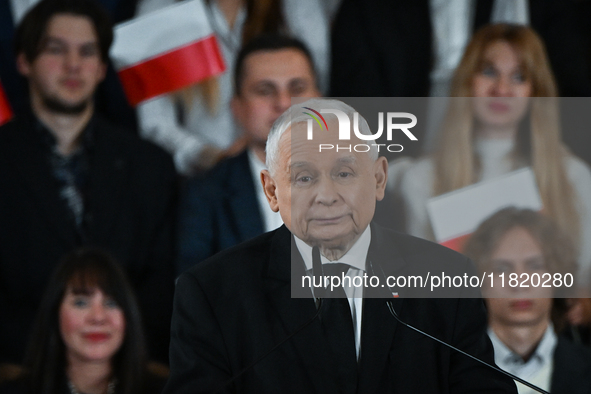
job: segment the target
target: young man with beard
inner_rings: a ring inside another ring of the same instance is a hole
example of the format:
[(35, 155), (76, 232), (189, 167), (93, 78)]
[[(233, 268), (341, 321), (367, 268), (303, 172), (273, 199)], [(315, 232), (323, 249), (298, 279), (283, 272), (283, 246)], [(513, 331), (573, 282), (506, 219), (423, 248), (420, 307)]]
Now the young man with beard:
[(79, 246), (90, 245), (106, 249), (120, 261), (132, 282), (141, 305), (152, 356), (166, 361), (172, 291), (172, 228), (175, 176), (172, 160), (160, 149), (105, 121), (95, 114), (93, 95), (99, 83), (104, 79), (109, 48), (113, 38), (112, 27), (104, 11), (91, 0), (40, 1), (25, 17), (16, 32), (15, 43), (18, 71), (28, 79), (31, 109), (0, 129), (0, 184), (4, 187), (0, 197), (0, 312), (3, 321), (0, 327), (0, 362), (21, 363), (28, 333), (48, 278), (63, 254)]

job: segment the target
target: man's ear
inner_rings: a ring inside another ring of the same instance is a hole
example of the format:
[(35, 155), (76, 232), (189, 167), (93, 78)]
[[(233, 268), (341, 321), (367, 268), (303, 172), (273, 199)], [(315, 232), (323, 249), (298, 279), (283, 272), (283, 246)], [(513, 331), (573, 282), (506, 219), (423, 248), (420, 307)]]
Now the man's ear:
[(24, 53), (23, 54), (22, 52), (17, 55), (16, 62), (18, 72), (22, 75), (26, 77), (28, 77), (31, 71), (31, 65), (27, 59)]
[(273, 212), (279, 212), (279, 207), (277, 199), (276, 190), (276, 185), (275, 181), (271, 176), (268, 170), (261, 170), (261, 180), (266, 197)]
[(386, 157), (380, 156), (374, 164), (374, 173), (376, 181), (376, 200), (380, 201), (384, 198), (385, 194), (385, 190), (387, 182), (388, 176), (387, 177), (388, 171), (388, 163)]

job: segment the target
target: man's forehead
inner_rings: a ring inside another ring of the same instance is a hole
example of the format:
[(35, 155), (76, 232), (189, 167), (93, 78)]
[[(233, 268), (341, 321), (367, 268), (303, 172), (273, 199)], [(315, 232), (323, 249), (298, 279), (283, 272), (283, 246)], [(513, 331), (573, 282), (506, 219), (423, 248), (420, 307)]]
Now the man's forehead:
[(95, 27), (91, 19), (87, 16), (68, 13), (59, 13), (52, 16), (48, 21), (45, 33), (45, 38), (47, 42), (53, 41), (66, 42), (74, 42), (82, 44), (92, 43), (93, 44), (98, 44), (98, 38)]
[[(292, 161), (293, 155), (288, 162), (288, 168), (292, 169), (313, 167), (316, 166), (316, 162), (309, 160), (297, 160)], [(356, 165), (360, 162), (355, 156), (351, 155), (346, 155), (348, 156), (336, 157), (332, 163), (335, 165)]]
[[(271, 80), (275, 77), (281, 77), (291, 79), (302, 77), (312, 76), (312, 72), (311, 67), (307, 58), (299, 49), (293, 48), (284, 48), (273, 50), (264, 50), (256, 51), (248, 55), (244, 61), (244, 74), (246, 78), (254, 78), (262, 80)], [(302, 67), (298, 68), (294, 67), (294, 60), (298, 63), (306, 64), (306, 67)], [(287, 61), (289, 57), (292, 61)]]

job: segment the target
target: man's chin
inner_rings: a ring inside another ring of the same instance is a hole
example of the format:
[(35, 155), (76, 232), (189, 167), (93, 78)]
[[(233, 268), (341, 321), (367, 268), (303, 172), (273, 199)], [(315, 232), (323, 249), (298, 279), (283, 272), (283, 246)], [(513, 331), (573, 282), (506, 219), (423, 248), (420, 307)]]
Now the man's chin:
[(344, 253), (348, 251), (358, 238), (358, 234), (353, 233), (350, 231), (346, 232), (312, 231), (308, 235), (304, 241), (311, 246), (317, 246), (322, 250), (338, 250)]
[(75, 103), (69, 103), (62, 100), (51, 97), (43, 97), (43, 104), (46, 109), (51, 112), (56, 114), (67, 115), (79, 115), (85, 111), (90, 106), (91, 100), (89, 99), (85, 99)]

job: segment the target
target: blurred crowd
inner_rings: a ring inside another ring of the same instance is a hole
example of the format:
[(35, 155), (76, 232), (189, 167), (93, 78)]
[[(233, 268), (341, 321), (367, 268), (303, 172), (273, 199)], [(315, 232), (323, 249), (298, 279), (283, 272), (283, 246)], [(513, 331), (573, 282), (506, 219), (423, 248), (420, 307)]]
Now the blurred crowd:
[[(219, 252), (284, 224), (279, 214), (270, 208), (260, 182), (260, 171), (266, 168), (265, 143), (272, 124), (299, 97), (449, 97), (447, 109), (437, 116), (422, 114), (438, 127), (418, 129), (418, 143), (408, 145), (401, 153), (390, 154), (388, 194), (378, 207), (380, 225), (436, 241), (427, 206), (430, 199), (531, 167), (543, 206), (541, 212), (507, 207), (484, 220), (461, 248), (482, 272), (575, 273), (580, 291), (569, 299), (549, 291), (521, 296), (484, 291), (489, 317), (489, 333), (499, 366), (554, 393), (591, 393), (591, 220), (591, 122), (582, 118), (575, 128), (562, 121), (574, 113), (562, 98), (569, 97), (591, 105), (591, 0), (0, 0), (0, 82), (15, 117), (0, 128), (0, 392), (159, 393), (166, 382), (174, 281), (182, 272)], [(227, 69), (221, 74), (131, 107), (109, 57), (114, 25), (156, 12), (182, 1), (202, 1)]]

